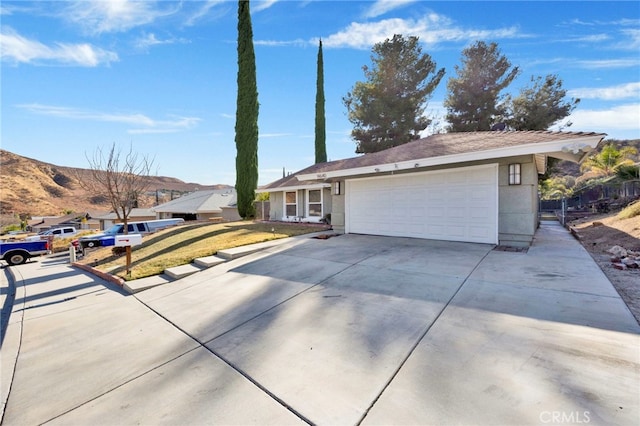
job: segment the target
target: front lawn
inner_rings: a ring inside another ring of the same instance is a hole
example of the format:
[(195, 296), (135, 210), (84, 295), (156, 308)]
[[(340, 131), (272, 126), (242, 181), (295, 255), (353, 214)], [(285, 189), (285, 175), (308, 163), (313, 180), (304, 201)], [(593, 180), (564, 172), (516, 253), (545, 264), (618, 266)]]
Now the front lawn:
[(144, 237), (142, 245), (133, 247), (130, 275), (126, 276), (125, 265), (125, 255), (114, 255), (111, 247), (88, 250), (83, 258), (78, 263), (90, 265), (99, 270), (119, 276), (127, 281), (160, 274), (167, 268), (187, 264), (197, 258), (214, 255), (219, 250), (331, 229), (326, 225), (295, 224), (242, 221), (216, 224), (195, 224), (169, 228)]

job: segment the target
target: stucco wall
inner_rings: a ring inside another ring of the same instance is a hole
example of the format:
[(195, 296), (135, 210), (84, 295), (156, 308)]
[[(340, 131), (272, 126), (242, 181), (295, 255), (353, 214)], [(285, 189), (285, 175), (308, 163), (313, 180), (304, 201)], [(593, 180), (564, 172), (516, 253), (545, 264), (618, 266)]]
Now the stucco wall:
[[(538, 225), (538, 178), (533, 155), (501, 159), (499, 165), (499, 218), (498, 222), (499, 238), (499, 243), (503, 245), (520, 246), (526, 246), (530, 245)], [(508, 165), (513, 163), (521, 163), (521, 185), (508, 185)]]
[(332, 209), (332, 201), (331, 188), (322, 188), (323, 217), (309, 217), (307, 211), (307, 190), (303, 189), (297, 190), (297, 203), (298, 207), (297, 212), (297, 216), (286, 217), (284, 214), (284, 196), (285, 192), (282, 191), (270, 193), (270, 213), (269, 218), (270, 220), (279, 221), (283, 220), (296, 221), (300, 220), (312, 222), (319, 221), (328, 213), (331, 213)]
[(328, 214), (332, 214), (333, 207), (332, 190), (331, 188), (325, 188), (324, 187), (322, 197), (323, 195), (323, 217), (324, 217)]
[(270, 192), (270, 209), (269, 220), (281, 220), (283, 216), (284, 194), (283, 192)]
[(338, 233), (345, 233), (345, 182), (340, 180), (341, 191), (340, 195), (331, 195), (332, 202), (331, 207), (331, 224), (334, 231)]
[(221, 216), (222, 220), (226, 222), (243, 220), (241, 219), (243, 218), (239, 215), (237, 206), (223, 206), (225, 207), (221, 207)]

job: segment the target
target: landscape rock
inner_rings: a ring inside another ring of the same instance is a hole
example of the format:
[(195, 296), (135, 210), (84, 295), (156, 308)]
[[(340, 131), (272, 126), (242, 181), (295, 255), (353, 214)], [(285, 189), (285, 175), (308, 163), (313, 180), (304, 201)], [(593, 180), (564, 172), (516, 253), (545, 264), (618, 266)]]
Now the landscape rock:
[(624, 258), (622, 257), (627, 257), (627, 250), (620, 246), (617, 245), (612, 247), (608, 250), (606, 251), (617, 257)]
[(631, 250), (627, 250), (620, 246), (617, 245), (610, 248), (610, 249), (606, 251), (614, 255), (609, 258), (613, 267), (620, 270), (635, 269), (640, 269), (640, 256), (638, 256), (638, 252)]
[(625, 265), (630, 268), (637, 268), (638, 266), (637, 262), (634, 258), (628, 257), (621, 259), (620, 263), (624, 264)]

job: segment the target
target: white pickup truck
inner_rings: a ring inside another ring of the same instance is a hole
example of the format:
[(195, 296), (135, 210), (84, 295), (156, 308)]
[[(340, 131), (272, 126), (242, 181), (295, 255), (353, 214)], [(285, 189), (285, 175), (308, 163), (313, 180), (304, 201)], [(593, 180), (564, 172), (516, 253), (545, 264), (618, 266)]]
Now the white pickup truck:
[(39, 232), (37, 235), (30, 236), (24, 239), (26, 241), (37, 241), (46, 239), (50, 236), (56, 238), (67, 238), (75, 236), (78, 232), (76, 228), (71, 226), (62, 227), (54, 228)]
[[(109, 246), (115, 246), (115, 236), (125, 234), (124, 229), (124, 224), (116, 224), (99, 234), (84, 236), (76, 240), (72, 244), (78, 249), (82, 249)], [(127, 234), (148, 234), (158, 230), (184, 223), (184, 219), (178, 218), (174, 219), (164, 219), (134, 222), (127, 223)]]

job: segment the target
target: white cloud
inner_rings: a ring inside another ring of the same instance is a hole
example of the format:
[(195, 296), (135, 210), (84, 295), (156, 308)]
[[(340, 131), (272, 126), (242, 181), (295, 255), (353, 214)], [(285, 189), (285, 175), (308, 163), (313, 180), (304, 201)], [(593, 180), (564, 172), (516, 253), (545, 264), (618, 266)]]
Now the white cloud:
[(554, 58), (529, 60), (526, 64), (527, 67), (534, 67), (547, 65), (560, 64), (564, 67), (574, 67), (590, 69), (621, 68), (640, 67), (640, 57), (636, 58), (632, 57), (628, 58), (589, 60), (580, 60), (574, 57), (556, 57)]
[(11, 15), (13, 14), (15, 10), (13, 7), (1, 4), (0, 5), (0, 15)]
[[(216, 6), (228, 3), (226, 0), (209, 0), (202, 2), (197, 2), (198, 4), (202, 3), (201, 7), (193, 14), (187, 19), (186, 24), (188, 26), (194, 25), (198, 21), (209, 15), (212, 9)], [(226, 14), (226, 7), (224, 11), (219, 14), (221, 15)]]
[(578, 61), (577, 64), (582, 67), (591, 69), (614, 68), (619, 68), (636, 67), (640, 65), (640, 58), (630, 58), (624, 59), (614, 59), (592, 60), (588, 60)]
[[(274, 47), (301, 46), (305, 46), (310, 42), (300, 39), (285, 41), (265, 40), (258, 40), (254, 41), (254, 45)], [(313, 44), (317, 45), (318, 41), (316, 40)]]
[(616, 135), (623, 132), (634, 133), (640, 138), (640, 103), (633, 103), (629, 104), (619, 105), (608, 109), (592, 110), (577, 110), (566, 119), (574, 124), (568, 130), (583, 131), (595, 131), (607, 133), (610, 137), (617, 138)]
[(62, 12), (61, 17), (81, 27), (86, 33), (95, 35), (104, 33), (125, 31), (135, 27), (150, 23), (160, 17), (169, 15), (177, 11), (179, 5), (173, 9), (160, 10), (156, 8), (156, 1), (112, 0), (90, 1), (80, 0), (71, 2)]
[(69, 119), (118, 123), (139, 127), (127, 131), (131, 134), (154, 133), (171, 133), (189, 129), (195, 126), (202, 119), (195, 117), (187, 117), (173, 116), (168, 120), (155, 120), (143, 114), (137, 113), (108, 113), (68, 107), (37, 104), (38, 103), (17, 105), (18, 107), (37, 114)]
[(182, 38), (178, 38), (158, 39), (154, 33), (145, 33), (134, 42), (135, 48), (147, 51), (150, 47), (160, 45), (176, 44), (180, 43), (181, 44), (188, 43), (188, 40)]
[(621, 32), (629, 38), (625, 42), (620, 44), (618, 47), (630, 50), (634, 50), (637, 51), (640, 47), (640, 29), (626, 29)]
[(27, 63), (39, 65), (55, 63), (88, 67), (93, 67), (103, 64), (118, 61), (118, 55), (114, 52), (101, 49), (86, 43), (75, 44), (65, 43), (55, 43), (50, 46), (44, 44), (38, 41), (32, 40), (22, 36), (9, 27), (3, 27), (0, 34), (0, 55), (3, 61), (14, 63)]
[(631, 98), (640, 99), (640, 82), (635, 82), (600, 88), (579, 88), (567, 91), (570, 96), (582, 99), (591, 99), (614, 100), (626, 99)]
[(418, 36), (422, 42), (431, 45), (435, 45), (442, 42), (475, 40), (480, 39), (493, 39), (526, 37), (515, 27), (501, 28), (493, 30), (485, 30), (465, 29), (454, 25), (450, 19), (445, 16), (434, 13), (430, 13), (418, 20), (394, 18), (370, 23), (352, 23), (345, 29), (339, 32), (323, 38), (323, 47), (347, 47), (361, 49), (370, 49), (372, 45), (391, 37), (395, 34), (402, 34), (406, 36)]
[(587, 42), (591, 43), (598, 42), (602, 42), (610, 39), (611, 37), (607, 34), (602, 33), (600, 34), (594, 34), (580, 37), (570, 38), (566, 38), (559, 41), (563, 42)]
[(365, 18), (374, 18), (385, 14), (393, 10), (403, 7), (407, 5), (415, 2), (417, 0), (376, 0), (373, 4), (365, 13)]
[(262, 1), (258, 1), (254, 3), (254, 6), (252, 6), (252, 11), (255, 12), (259, 12), (263, 10), (265, 10), (271, 7), (279, 1), (280, 0), (264, 0)]

